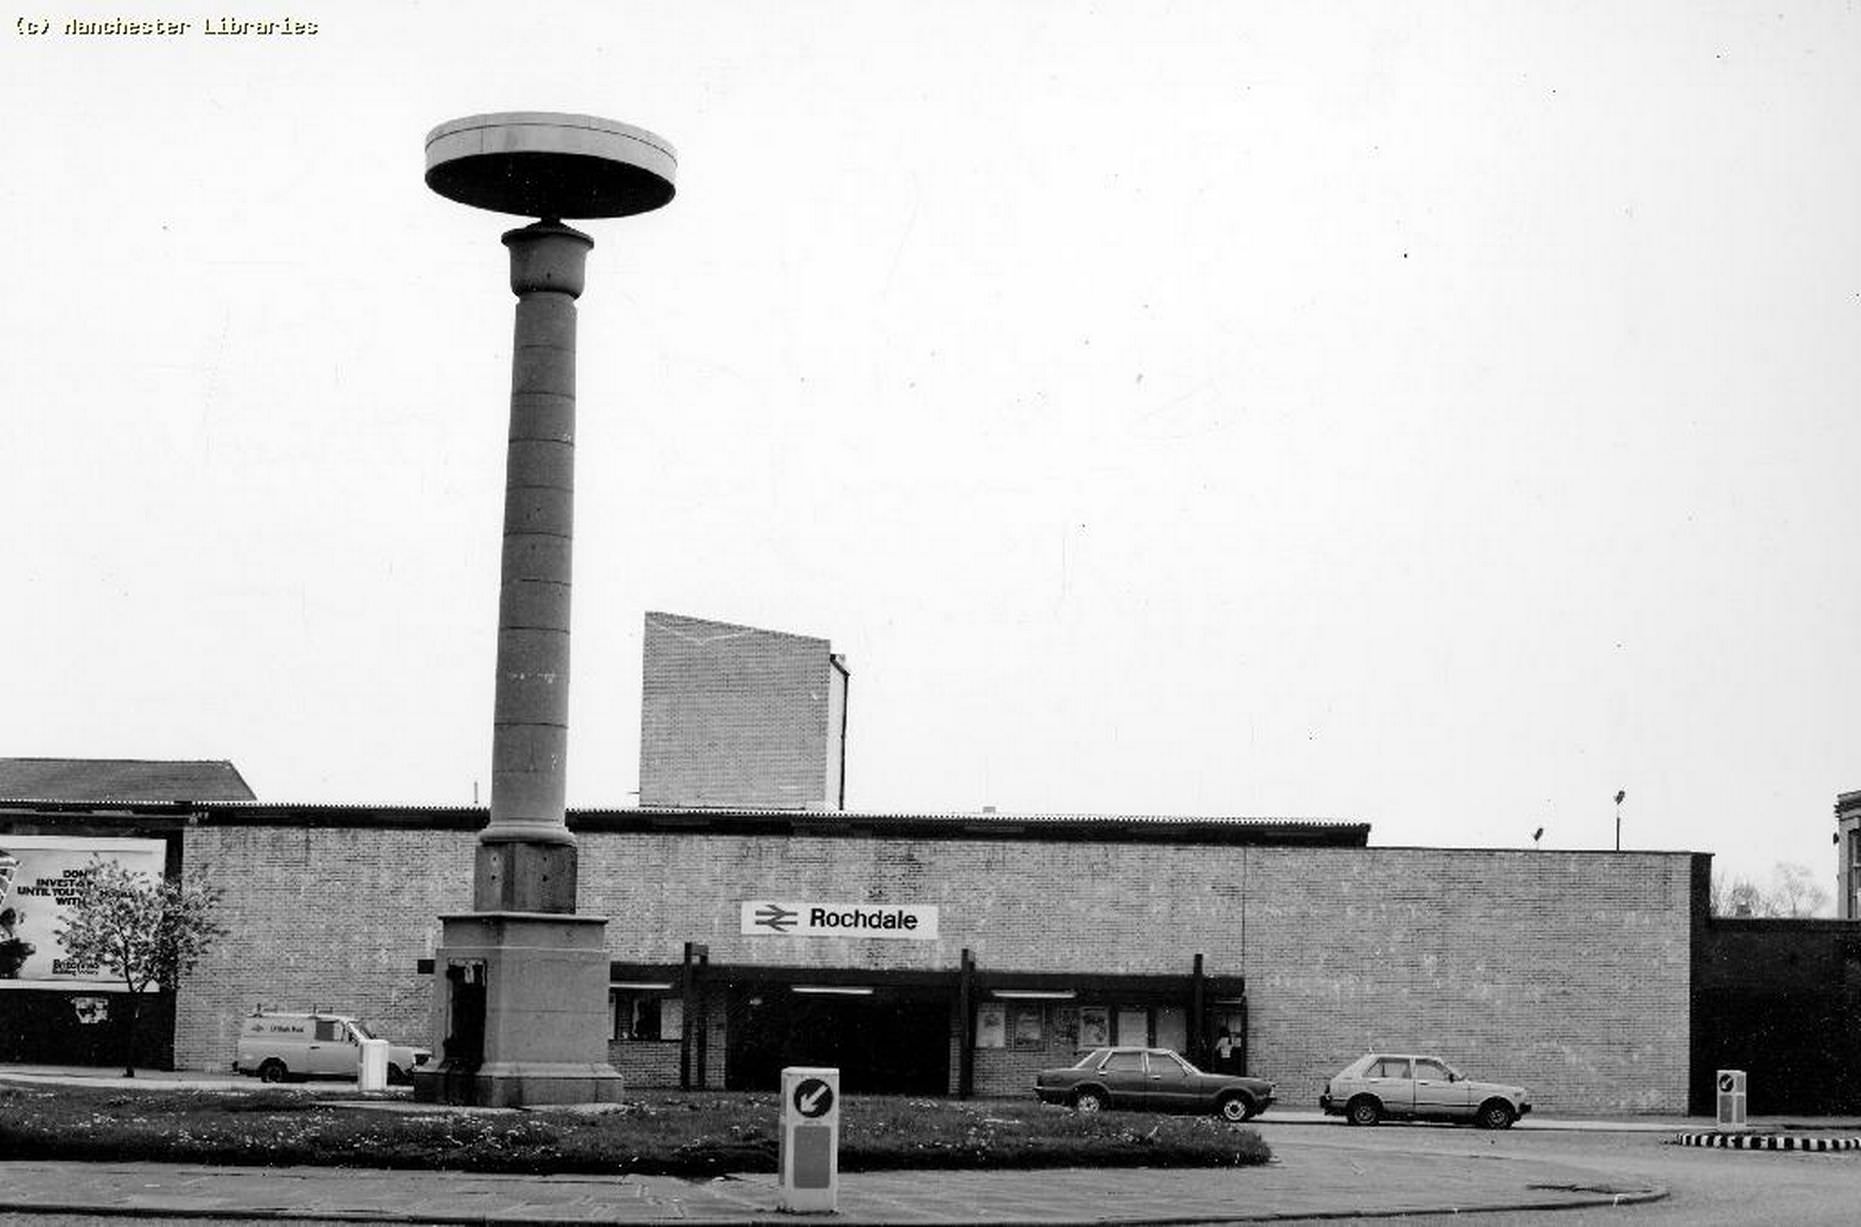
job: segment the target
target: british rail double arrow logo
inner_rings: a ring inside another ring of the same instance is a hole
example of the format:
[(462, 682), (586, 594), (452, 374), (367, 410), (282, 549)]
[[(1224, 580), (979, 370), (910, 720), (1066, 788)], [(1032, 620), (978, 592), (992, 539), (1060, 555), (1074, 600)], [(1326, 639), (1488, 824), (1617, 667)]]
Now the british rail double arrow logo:
[(789, 910), (776, 903), (768, 903), (761, 906), (754, 915), (753, 923), (779, 933), (793, 928), (797, 923), (800, 913)]

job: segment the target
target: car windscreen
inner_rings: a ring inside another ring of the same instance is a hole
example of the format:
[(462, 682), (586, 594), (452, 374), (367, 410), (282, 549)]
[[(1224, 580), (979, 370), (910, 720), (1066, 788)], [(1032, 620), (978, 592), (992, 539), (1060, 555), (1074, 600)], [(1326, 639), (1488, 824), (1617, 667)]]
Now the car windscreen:
[(358, 1039), (366, 1040), (375, 1038), (364, 1022), (358, 1020), (350, 1023)]
[(1106, 1049), (1094, 1049), (1083, 1056), (1070, 1068), (1081, 1069), (1096, 1067), (1104, 1058), (1106, 1054)]

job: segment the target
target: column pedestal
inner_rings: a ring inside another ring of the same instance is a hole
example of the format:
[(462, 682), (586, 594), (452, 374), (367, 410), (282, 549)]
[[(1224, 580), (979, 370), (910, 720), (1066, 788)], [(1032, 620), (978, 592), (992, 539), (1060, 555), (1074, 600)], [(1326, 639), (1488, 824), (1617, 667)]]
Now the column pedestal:
[(485, 912), (441, 917), (442, 937), (435, 952), (433, 1034), (443, 1037), (436, 1068), (415, 1075), (414, 1099), (496, 1107), (617, 1102), (623, 1097), (622, 1075), (609, 1064), (607, 1056), (609, 960), (604, 941), (605, 917), (511, 912)]

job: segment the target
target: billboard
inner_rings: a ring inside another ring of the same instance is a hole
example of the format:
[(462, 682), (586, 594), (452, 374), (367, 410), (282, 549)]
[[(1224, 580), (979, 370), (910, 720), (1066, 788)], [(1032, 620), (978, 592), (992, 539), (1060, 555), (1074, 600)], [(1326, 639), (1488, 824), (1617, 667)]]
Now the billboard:
[(96, 838), (0, 834), (0, 990), (19, 987), (83, 989), (89, 991), (123, 991), (123, 984), (95, 965), (81, 965), (67, 957), (54, 934), (65, 927), (65, 910), (94, 858), (119, 862), (127, 870), (160, 879), (165, 863), (165, 842), (158, 839)]

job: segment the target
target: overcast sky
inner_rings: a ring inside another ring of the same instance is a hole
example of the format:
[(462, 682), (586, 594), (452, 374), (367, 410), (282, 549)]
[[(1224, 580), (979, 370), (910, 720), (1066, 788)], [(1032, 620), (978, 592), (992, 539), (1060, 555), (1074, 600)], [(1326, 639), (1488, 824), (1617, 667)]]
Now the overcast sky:
[[(1861, 450), (1861, 15), (1852, 3), (1057, 3), (367, 4), (320, 2), (294, 11), (314, 35), (207, 35), (201, 11), (134, 3), (11, 16), (0, 34), (0, 216), (10, 240), (3, 287), (0, 754), (232, 760), (267, 801), (465, 803), (487, 785), (511, 308), (499, 216), (445, 202), (422, 186), (424, 135), (446, 119), (501, 109), (593, 113), (655, 130), (680, 150), (679, 198), (656, 215), (596, 223), (582, 318), (570, 802), (622, 807), (637, 789), (641, 620), (649, 608), (830, 638), (851, 668), (848, 798), (851, 808), (1224, 814), (1369, 821), (1376, 845), (1611, 847), (1620, 788), (1623, 847), (1715, 852), (1719, 870), (1763, 880), (1784, 860), (1832, 885), (1834, 797), (1861, 787), (1861, 499), (1853, 480)], [(63, 22), (122, 15), (191, 21), (182, 37), (70, 36)], [(232, 3), (212, 14), (275, 19), (278, 10)]]

